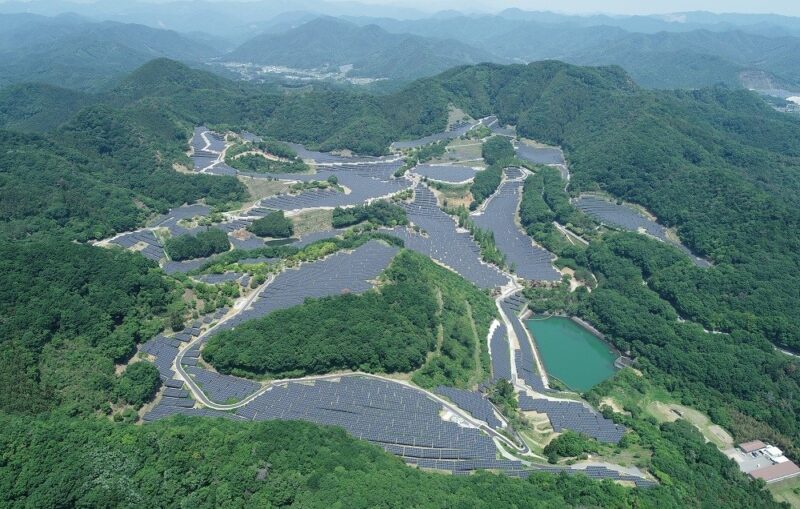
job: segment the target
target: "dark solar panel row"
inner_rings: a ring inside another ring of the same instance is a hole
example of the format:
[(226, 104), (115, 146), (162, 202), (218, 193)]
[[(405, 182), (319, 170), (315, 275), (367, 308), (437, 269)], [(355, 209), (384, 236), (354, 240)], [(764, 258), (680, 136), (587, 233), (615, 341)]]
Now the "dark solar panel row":
[(428, 165), (424, 164), (415, 166), (413, 171), (424, 177), (442, 182), (455, 183), (465, 182), (474, 178), (476, 170), (470, 167), (454, 165)]
[(435, 392), (445, 397), (454, 403), (460, 408), (468, 412), (474, 417), (485, 422), (493, 428), (502, 428), (502, 423), (495, 413), (494, 408), (490, 402), (479, 393), (443, 386), (439, 386)]
[(172, 379), (174, 375), (172, 368), (173, 363), (178, 351), (178, 347), (179, 343), (175, 340), (166, 337), (162, 335), (158, 335), (141, 345), (140, 350), (155, 357), (154, 364), (158, 370), (162, 380)]
[(314, 180), (324, 181), (331, 176), (335, 176), (339, 184), (347, 188), (349, 192), (340, 192), (330, 188), (326, 189), (314, 189), (305, 191), (298, 194), (284, 194), (266, 198), (261, 201), (259, 205), (267, 208), (285, 210), (319, 207), (349, 206), (362, 204), (370, 200), (396, 193), (409, 187), (409, 182), (404, 179), (393, 178), (393, 174), (403, 162), (391, 162), (329, 166), (313, 175), (303, 175), (289, 174), (287, 178), (307, 181)]
[(205, 173), (220, 176), (235, 176), (239, 173), (237, 170), (229, 166), (223, 162), (220, 163), (206, 169)]
[(513, 268), (517, 275), (525, 279), (540, 281), (557, 281), (561, 279), (561, 275), (552, 265), (555, 256), (543, 248), (534, 245), (530, 237), (518, 227), (515, 221), (521, 197), (523, 183), (519, 181), (506, 181), (501, 185), (496, 194), (492, 196), (483, 213), (472, 217), (474, 221), (480, 228), (493, 232), (496, 246), (505, 255), (507, 263)]
[[(562, 467), (536, 466), (529, 467), (518, 461), (496, 458), (497, 450), (491, 438), (475, 428), (465, 428), (440, 419), (441, 404), (419, 391), (398, 383), (357, 376), (344, 376), (337, 380), (323, 380), (280, 384), (263, 393), (243, 407), (236, 410), (236, 415), (253, 420), (296, 419), (342, 427), (355, 437), (370, 441), (403, 458), (406, 462), (423, 467), (463, 473), (481, 469), (499, 470), (515, 476), (527, 476), (531, 471), (560, 472), (565, 469), (568, 473), (583, 472)], [(597, 478), (624, 479), (647, 485), (648, 481), (632, 476), (627, 476), (603, 467), (598, 467), (589, 474)]]
[(533, 389), (538, 392), (545, 392), (550, 391), (545, 386), (536, 368), (534, 353), (526, 332), (525, 327), (519, 319), (517, 312), (518, 301), (511, 300), (511, 297), (500, 302), (501, 307), (511, 323), (520, 347), (514, 354), (514, 359), (518, 378), (522, 379), (524, 383)]
[(371, 241), (350, 252), (339, 252), (319, 261), (303, 264), (298, 269), (290, 269), (280, 273), (249, 307), (221, 325), (216, 331), (234, 327), (248, 320), (265, 316), (275, 310), (289, 308), (303, 303), (306, 298), (338, 295), (346, 292), (361, 293), (373, 287), (370, 281), (378, 277), (397, 252), (397, 248), (377, 241)]
[(416, 148), (436, 142), (444, 140), (449, 140), (457, 138), (467, 133), (476, 123), (474, 122), (469, 123), (465, 122), (454, 126), (451, 130), (432, 134), (415, 140), (400, 141), (392, 143), (391, 147), (395, 149), (403, 149)]
[(710, 263), (705, 259), (695, 256), (685, 245), (672, 243), (667, 234), (667, 228), (643, 216), (631, 207), (588, 195), (584, 195), (573, 201), (576, 207), (602, 223), (635, 232), (643, 230), (650, 235), (675, 246), (687, 255), (697, 266), (705, 268), (710, 267)]
[(235, 249), (244, 250), (248, 250), (257, 249), (265, 246), (264, 240), (256, 236), (252, 235), (245, 239), (240, 239), (233, 236), (229, 236), (229, 240)]
[(516, 155), (521, 159), (538, 164), (565, 164), (565, 162), (562, 151), (558, 148), (554, 147), (535, 147), (522, 143), (518, 143), (516, 147)]
[(259, 383), (241, 378), (217, 373), (195, 366), (190, 366), (184, 368), (210, 400), (221, 403), (229, 403), (241, 400), (257, 391), (261, 386)]
[(508, 280), (497, 268), (481, 261), (480, 249), (467, 231), (458, 231), (456, 222), (438, 207), (435, 196), (429, 189), (418, 185), (415, 189), (415, 198), (413, 203), (402, 205), (406, 212), (409, 220), (424, 231), (424, 235), (404, 227), (397, 227), (391, 230), (392, 234), (402, 239), (406, 248), (422, 253), (450, 268), (469, 281), (482, 288), (492, 288), (506, 284)]
[(498, 134), (503, 136), (512, 137), (516, 137), (516, 130), (514, 126), (506, 127), (502, 126), (496, 116), (491, 116), (482, 120), (482, 123), (490, 129), (494, 134)]
[(535, 399), (521, 393), (519, 400), (520, 409), (524, 411), (533, 411), (546, 414), (555, 432), (560, 432), (566, 429), (585, 434), (602, 442), (618, 444), (625, 431), (625, 427), (605, 418), (592, 409), (579, 402), (563, 401), (553, 401), (545, 399)]
[(293, 148), (299, 157), (304, 160), (312, 160), (318, 164), (350, 163), (357, 162), (362, 162), (379, 161), (383, 159), (369, 156), (354, 156), (350, 157), (337, 155), (331, 153), (315, 151), (307, 149), (302, 145), (297, 143), (286, 143), (292, 148)]
[(126, 233), (119, 236), (110, 242), (126, 249), (130, 249), (139, 244), (143, 244), (144, 248), (136, 250), (141, 254), (147, 258), (157, 262), (164, 256), (164, 251), (162, 246), (151, 230), (139, 230), (132, 232)]
[(234, 281), (238, 279), (242, 276), (242, 273), (232, 272), (227, 272), (220, 274), (207, 274), (196, 276), (196, 279), (208, 284), (216, 284), (224, 282), (229, 282)]
[(504, 379), (510, 382), (512, 379), (510, 349), (507, 333), (505, 325), (500, 324), (494, 331), (490, 338), (490, 350), (492, 365), (492, 380), (495, 382), (500, 379)]
[(446, 449), (451, 456), (457, 450), (460, 458), (475, 458), (494, 457), (496, 449), (491, 439), (476, 428), (463, 428), (454, 423), (443, 421), (439, 416), (442, 405), (421, 392), (398, 383), (356, 376), (348, 376), (336, 381), (316, 381), (311, 385), (307, 383), (289, 383), (274, 387), (235, 412), (239, 415), (256, 420), (285, 419), (300, 419), (323, 424), (342, 426), (354, 436), (383, 445), (396, 445), (409, 446), (420, 449)]

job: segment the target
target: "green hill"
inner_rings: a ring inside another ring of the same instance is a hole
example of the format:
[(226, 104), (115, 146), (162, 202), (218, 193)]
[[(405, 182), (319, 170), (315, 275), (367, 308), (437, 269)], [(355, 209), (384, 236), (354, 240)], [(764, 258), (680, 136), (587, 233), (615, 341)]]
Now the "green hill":
[(437, 73), (456, 65), (477, 63), (497, 59), (490, 54), (454, 40), (444, 40), (404, 34), (392, 34), (375, 25), (361, 27), (339, 19), (323, 17), (311, 21), (280, 34), (267, 33), (251, 39), (232, 52), (226, 55), (225, 59), (231, 61), (283, 66), (300, 69), (323, 69), (338, 70), (340, 66), (352, 65), (351, 76), (408, 80)]
[(0, 38), (0, 85), (27, 82), (36, 82), (82, 90), (96, 90), (114, 79), (130, 72), (154, 58), (167, 57), (187, 62), (201, 62), (216, 55), (219, 51), (175, 32), (140, 25), (109, 22), (97, 23), (73, 16), (62, 16), (54, 18), (29, 15), (0, 15), (0, 25), (3, 29)]

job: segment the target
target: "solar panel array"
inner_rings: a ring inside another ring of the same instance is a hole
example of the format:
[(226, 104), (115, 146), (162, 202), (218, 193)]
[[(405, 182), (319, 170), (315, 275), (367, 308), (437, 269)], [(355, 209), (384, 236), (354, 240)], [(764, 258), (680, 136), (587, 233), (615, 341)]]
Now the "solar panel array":
[(538, 164), (565, 164), (565, 162), (562, 151), (558, 148), (552, 147), (535, 147), (522, 143), (518, 143), (515, 149), (517, 156), (521, 159)]
[(194, 204), (190, 205), (185, 205), (171, 209), (168, 213), (159, 216), (147, 223), (153, 227), (164, 227), (169, 228), (172, 232), (172, 228), (176, 226), (179, 221), (183, 219), (190, 219), (199, 216), (206, 216), (211, 213), (211, 208), (202, 204)]
[(207, 274), (196, 276), (196, 279), (208, 284), (216, 284), (224, 282), (230, 282), (234, 281), (238, 279), (242, 276), (242, 273), (232, 272), (226, 272), (221, 274)]
[(292, 246), (300, 248), (304, 247), (312, 243), (320, 240), (333, 238), (345, 232), (347, 230), (343, 228), (341, 229), (336, 229), (314, 232), (302, 236), (297, 240), (291, 243)]
[[(301, 180), (318, 180), (323, 181), (332, 176), (336, 177), (339, 184), (349, 189), (350, 193), (340, 192), (330, 188), (326, 189), (314, 189), (295, 194), (284, 194), (266, 198), (260, 201), (260, 206), (270, 208), (284, 210), (292, 210), (305, 208), (347, 206), (359, 205), (376, 198), (396, 193), (409, 187), (409, 182), (404, 179), (393, 178), (393, 174), (403, 162), (395, 161), (393, 162), (383, 162), (330, 166), (312, 175), (302, 175)], [(298, 175), (290, 174), (290, 178), (301, 177)]]
[(247, 131), (243, 131), (240, 135), (245, 141), (253, 143), (258, 143), (264, 140), (261, 137)]
[(706, 260), (696, 256), (684, 245), (671, 241), (667, 234), (667, 228), (643, 216), (631, 207), (588, 195), (583, 195), (574, 201), (575, 206), (585, 213), (603, 223), (631, 231), (638, 232), (641, 228), (648, 234), (673, 245), (681, 250), (699, 267), (708, 268), (711, 264)]
[(490, 426), (497, 429), (502, 428), (502, 423), (495, 413), (494, 408), (490, 402), (479, 393), (443, 386), (438, 386), (435, 391), (438, 394), (447, 398), (460, 408), (468, 412), (474, 417), (485, 422)]
[(167, 380), (173, 378), (174, 374), (172, 367), (174, 360), (178, 353), (180, 341), (162, 335), (158, 335), (141, 345), (140, 350), (155, 357), (154, 364), (158, 370), (162, 380)]
[(328, 152), (322, 152), (306, 149), (302, 144), (294, 143), (285, 143), (293, 149), (302, 160), (312, 160), (318, 164), (327, 164), (346, 163), (361, 162), (380, 161), (384, 159), (368, 156), (355, 156), (349, 157), (340, 155), (336, 155)]
[(491, 439), (476, 428), (466, 428), (439, 418), (442, 405), (422, 392), (398, 383), (358, 376), (345, 376), (336, 381), (319, 380), (313, 383), (287, 383), (276, 386), (260, 395), (244, 407), (237, 409), (236, 413), (253, 420), (298, 419), (324, 424), (341, 426), (353, 436), (370, 441), (406, 458), (448, 459), (459, 460), (494, 458), (496, 449)]
[(550, 391), (545, 386), (537, 370), (533, 350), (526, 333), (525, 327), (519, 319), (517, 314), (519, 304), (519, 300), (507, 299), (500, 303), (501, 306), (511, 323), (519, 344), (519, 350), (514, 351), (514, 359), (518, 378), (522, 379), (526, 385), (538, 392), (545, 392)]
[(259, 383), (249, 380), (237, 377), (216, 373), (197, 366), (188, 366), (184, 368), (210, 400), (217, 402), (224, 403), (239, 401), (256, 392), (261, 386)]
[(303, 303), (306, 298), (316, 298), (337, 295), (346, 292), (358, 293), (366, 291), (373, 286), (369, 281), (377, 278), (388, 265), (398, 250), (395, 246), (389, 246), (377, 241), (371, 241), (350, 252), (338, 252), (320, 261), (303, 264), (297, 269), (290, 269), (280, 273), (249, 307), (222, 324), (215, 331), (232, 328), (248, 320), (265, 316), (275, 310), (289, 308)]
[(557, 281), (561, 280), (561, 275), (552, 265), (555, 256), (543, 248), (533, 245), (531, 238), (518, 227), (515, 220), (521, 197), (523, 183), (519, 181), (505, 181), (491, 198), (482, 214), (473, 216), (474, 221), (480, 228), (493, 232), (496, 246), (505, 255), (507, 263), (513, 266), (516, 274), (525, 279), (539, 281)]
[(508, 283), (508, 279), (495, 267), (482, 262), (480, 256), (480, 249), (467, 231), (458, 231), (455, 221), (438, 207), (435, 196), (429, 189), (423, 186), (416, 186), (414, 202), (402, 204), (410, 221), (426, 232), (424, 236), (410, 229), (403, 227), (397, 227), (391, 230), (392, 234), (402, 239), (406, 248), (416, 251), (436, 260), (450, 268), (469, 281), (482, 288), (493, 288)]
[(248, 250), (257, 249), (265, 246), (263, 239), (253, 235), (252, 235), (245, 239), (241, 239), (233, 236), (229, 236), (229, 240), (235, 249), (244, 250)]
[(151, 230), (140, 230), (123, 234), (114, 239), (110, 243), (129, 249), (141, 243), (145, 244), (144, 248), (137, 251), (147, 258), (157, 262), (165, 255), (163, 247)]
[(506, 327), (501, 324), (494, 331), (490, 339), (490, 348), (492, 371), (492, 381), (495, 382), (501, 379), (512, 381), (511, 363), (509, 345)]
[(165, 261), (161, 268), (168, 274), (183, 273), (198, 269), (211, 259), (209, 258), (200, 258), (196, 259), (181, 261)]
[(535, 399), (525, 394), (520, 394), (519, 403), (520, 409), (524, 411), (533, 411), (546, 414), (555, 432), (560, 432), (566, 429), (582, 433), (605, 443), (619, 443), (625, 431), (625, 427), (605, 418), (599, 413), (579, 402), (565, 401), (555, 401), (544, 399)]
[(405, 149), (416, 148), (436, 142), (444, 140), (449, 140), (457, 138), (467, 133), (476, 123), (474, 122), (469, 123), (465, 122), (455, 126), (450, 130), (433, 134), (414, 140), (400, 141), (392, 143), (391, 147), (395, 149)]
[(491, 116), (482, 120), (483, 124), (489, 128), (494, 134), (510, 137), (516, 137), (516, 129), (514, 126), (506, 127), (501, 126), (497, 117), (495, 116)]
[(357, 438), (367, 440), (400, 457), (409, 464), (461, 473), (482, 469), (500, 470), (510, 475), (524, 477), (535, 471), (576, 473), (581, 472), (594, 477), (627, 480), (646, 486), (653, 483), (635, 476), (628, 476), (603, 467), (596, 467), (590, 471), (572, 470), (565, 467), (527, 466), (521, 462), (496, 458), (497, 450), (491, 438), (476, 428), (468, 428), (444, 421), (438, 416), (443, 406), (422, 392), (398, 383), (358, 376), (344, 376), (339, 379), (288, 383), (276, 385), (236, 411), (236, 415), (252, 420), (297, 419), (319, 424), (340, 426)]
[(412, 170), (416, 173), (433, 180), (451, 183), (461, 183), (473, 179), (477, 170), (470, 167), (454, 165), (424, 165), (418, 165)]

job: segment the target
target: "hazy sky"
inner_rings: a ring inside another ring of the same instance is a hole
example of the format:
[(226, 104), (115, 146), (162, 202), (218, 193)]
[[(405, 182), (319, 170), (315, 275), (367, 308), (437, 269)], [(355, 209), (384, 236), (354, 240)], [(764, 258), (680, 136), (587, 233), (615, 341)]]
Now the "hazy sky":
[[(588, 14), (600, 13), (617, 14), (653, 14), (703, 10), (720, 13), (773, 13), (800, 17), (800, 0), (615, 0), (560, 0), (556, 2), (549, 0), (326, 0), (330, 2), (345, 1), (382, 5), (391, 5), (411, 8), (426, 12), (432, 12), (449, 9), (464, 11), (494, 12), (510, 7), (516, 7), (528, 10), (536, 10), (575, 14), (579, 13)], [(138, 0), (143, 2), (168, 3), (177, 0)], [(72, 3), (92, 3), (97, 0), (66, 0)], [(221, 3), (228, 1), (254, 1), (252, 0), (208, 0)], [(0, 0), (3, 3), (11, 0)]]
[(646, 14), (704, 10), (715, 12), (772, 13), (800, 16), (800, 1), (796, 0), (660, 0), (604, 0), (600, 2), (593, 0), (561, 0), (557, 2), (542, 0), (402, 0), (360, 0), (364, 3), (401, 5), (420, 9), (426, 11), (444, 9), (500, 10), (507, 7), (517, 7), (529, 10), (538, 10), (571, 13), (595, 13)]

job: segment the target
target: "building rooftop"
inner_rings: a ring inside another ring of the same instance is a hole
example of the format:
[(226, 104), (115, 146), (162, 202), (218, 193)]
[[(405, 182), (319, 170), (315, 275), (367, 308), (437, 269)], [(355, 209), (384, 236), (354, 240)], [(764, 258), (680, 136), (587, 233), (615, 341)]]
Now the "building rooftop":
[(768, 466), (751, 471), (749, 474), (755, 478), (762, 479), (768, 483), (773, 482), (800, 475), (800, 467), (790, 461), (786, 461), (786, 462), (773, 464)]
[(739, 444), (739, 449), (746, 453), (750, 453), (768, 447), (765, 443), (759, 440), (751, 441)]

